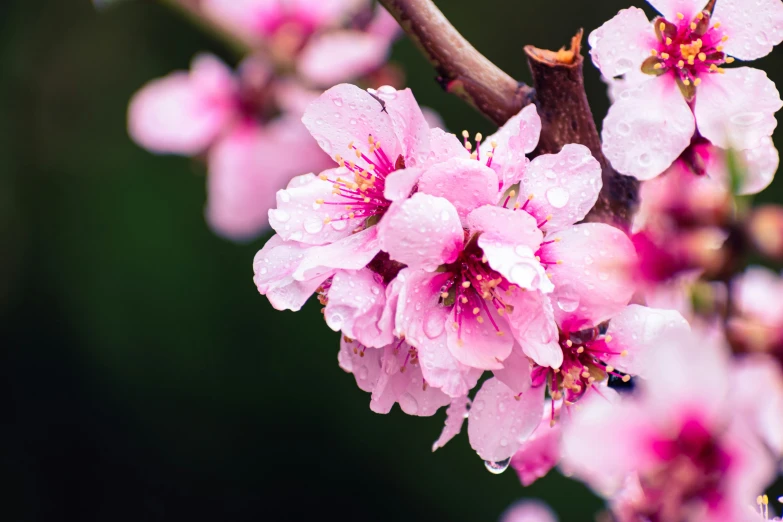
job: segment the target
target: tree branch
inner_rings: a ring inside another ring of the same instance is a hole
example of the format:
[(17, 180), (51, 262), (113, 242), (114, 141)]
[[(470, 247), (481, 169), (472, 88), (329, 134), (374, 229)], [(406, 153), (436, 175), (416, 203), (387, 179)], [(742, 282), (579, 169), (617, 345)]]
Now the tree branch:
[(534, 82), (534, 89), (514, 80), (477, 51), (449, 22), (431, 0), (378, 0), (398, 21), (403, 29), (429, 59), (439, 74), (439, 81), (446, 91), (455, 94), (469, 103), (495, 123), (501, 125), (527, 105), (535, 102), (542, 121), (542, 131), (539, 144), (533, 155), (559, 152), (567, 143), (577, 143), (587, 146), (601, 164), (603, 185), (598, 201), (588, 216), (588, 220), (605, 222), (628, 229), (637, 204), (638, 181), (615, 172), (602, 153), (600, 139), (585, 92), (583, 77), (583, 58), (580, 53), (582, 34), (581, 30), (572, 40), (570, 49), (553, 52), (529, 46), (525, 48)]
[(500, 126), (528, 104), (532, 89), (509, 76), (480, 53), (456, 30), (431, 0), (380, 0), (381, 4), (392, 14), (404, 30), (429, 60), (439, 75), (438, 81), (445, 90), (460, 97)]

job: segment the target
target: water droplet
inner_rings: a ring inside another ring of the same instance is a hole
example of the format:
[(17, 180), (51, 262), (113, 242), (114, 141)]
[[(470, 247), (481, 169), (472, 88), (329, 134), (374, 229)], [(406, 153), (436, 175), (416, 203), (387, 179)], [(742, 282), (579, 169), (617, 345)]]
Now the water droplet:
[(552, 187), (546, 191), (546, 197), (551, 206), (555, 208), (563, 208), (568, 202), (569, 198), (569, 194), (567, 190), (561, 187)]
[(584, 263), (587, 265), (590, 265), (594, 263), (593, 259), (590, 255), (586, 255), (584, 259)]
[(618, 76), (626, 73), (633, 68), (633, 63), (630, 59), (626, 58), (619, 58), (615, 63), (615, 70), (614, 75)]
[(508, 446), (508, 440), (505, 438), (501, 438), (499, 442), (501, 447), (505, 447)]
[(290, 198), (290, 194), (287, 191), (283, 190), (278, 193), (278, 196), (281, 202), (286, 203), (290, 202), (291, 196)]
[(347, 223), (346, 220), (335, 220), (330, 223), (333, 229), (337, 231), (339, 231), (343, 230), (347, 227)]
[(443, 333), (445, 326), (445, 321), (443, 315), (434, 310), (426, 316), (424, 323), (424, 331), (427, 336), (432, 339), (439, 337)]
[(357, 120), (355, 119), (350, 119), (349, 122), (351, 125), (355, 125), (357, 124)]
[(545, 177), (549, 179), (555, 179), (557, 178), (557, 174), (552, 170), (547, 170), (545, 174)]
[(274, 214), (274, 218), (280, 222), (285, 222), (289, 220), (290, 219), (290, 215), (284, 210), (280, 209), (276, 209), (273, 213)]
[(485, 405), (485, 404), (483, 400), (479, 400), (474, 403), (474, 408), (477, 412), (483, 410)]
[(557, 306), (565, 312), (569, 313), (574, 311), (578, 308), (580, 301), (579, 297), (574, 293), (566, 293), (557, 296)]
[(311, 217), (305, 222), (304, 227), (305, 231), (310, 234), (317, 234), (322, 230), (323, 226), (323, 221), (316, 216)]
[(493, 474), (500, 474), (504, 472), (509, 466), (511, 458), (510, 457), (498, 462), (485, 461), (485, 466), (488, 471)]
[(448, 211), (444, 210), (443, 209), (440, 216), (442, 221), (449, 221), (451, 216), (451, 215)]
[(598, 277), (601, 281), (605, 281), (609, 279), (609, 275), (605, 272), (600, 272), (598, 273)]
[(368, 370), (366, 366), (362, 366), (359, 370), (358, 372), (358, 376), (360, 380), (366, 380), (368, 376)]
[(340, 330), (344, 323), (344, 318), (340, 313), (334, 312), (329, 315), (328, 319), (328, 323), (331, 328), (335, 330)]
[(290, 239), (294, 241), (301, 241), (303, 238), (303, 234), (301, 230), (296, 230), (298, 231), (295, 231), (291, 234)]
[(417, 400), (410, 393), (406, 392), (398, 399), (401, 408), (406, 414), (411, 415), (415, 415), (418, 413), (419, 407)]
[(764, 114), (760, 112), (749, 112), (745, 113), (742, 113), (731, 116), (730, 121), (731, 123), (739, 126), (743, 126), (747, 127), (758, 123), (764, 118)]
[(343, 101), (342, 98), (338, 97), (334, 97), (332, 101), (336, 106), (340, 107), (343, 105)]
[(631, 130), (631, 128), (629, 124), (625, 122), (619, 122), (616, 128), (618, 134), (625, 136), (629, 134)]
[(646, 167), (650, 165), (652, 160), (651, 155), (645, 152), (640, 155), (638, 159), (639, 165), (643, 167)]
[(269, 270), (265, 267), (261, 267), (263, 268), (260, 268), (259, 273), (262, 275), (266, 274), (268, 271)]

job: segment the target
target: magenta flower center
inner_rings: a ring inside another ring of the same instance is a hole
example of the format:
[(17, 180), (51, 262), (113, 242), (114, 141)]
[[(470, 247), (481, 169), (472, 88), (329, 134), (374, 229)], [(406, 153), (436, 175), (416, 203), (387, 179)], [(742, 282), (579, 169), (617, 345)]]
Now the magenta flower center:
[(334, 205), (334, 212), (325, 219), (325, 223), (362, 219), (366, 220), (372, 218), (376, 221), (386, 212), (392, 203), (384, 197), (385, 182), (387, 177), (397, 170), (405, 167), (404, 160), (400, 155), (394, 164), (383, 150), (381, 143), (369, 135), (367, 151), (364, 151), (351, 142), (349, 148), (357, 161), (345, 160), (338, 154), (335, 158), (339, 165), (345, 169), (345, 175), (336, 175), (328, 176), (325, 172), (320, 175), (321, 179), (332, 183), (334, 199), (328, 201), (316, 200), (316, 205)]
[(728, 38), (720, 28), (720, 23), (710, 24), (710, 12), (704, 11), (697, 14), (692, 20), (688, 20), (681, 14), (677, 14), (677, 20), (672, 22), (660, 17), (654, 21), (656, 33), (659, 43), (651, 52), (653, 56), (645, 63), (652, 64), (652, 70), (644, 71), (658, 74), (671, 72), (686, 86), (698, 86), (701, 82), (700, 75), (708, 73), (722, 73), (721, 65), (733, 62), (733, 58), (727, 57), (723, 51), (723, 44)]

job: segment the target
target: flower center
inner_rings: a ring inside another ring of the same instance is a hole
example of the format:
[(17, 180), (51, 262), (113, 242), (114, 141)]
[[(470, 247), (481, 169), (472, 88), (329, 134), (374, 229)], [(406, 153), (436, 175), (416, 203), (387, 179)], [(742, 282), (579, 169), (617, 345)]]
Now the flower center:
[(315, 201), (316, 209), (322, 205), (332, 205), (336, 207), (335, 212), (324, 220), (324, 224), (355, 219), (365, 219), (365, 227), (374, 224), (388, 209), (392, 203), (384, 197), (385, 181), (388, 176), (397, 170), (405, 168), (404, 158), (400, 155), (393, 164), (379, 142), (369, 135), (367, 152), (362, 150), (352, 142), (348, 145), (352, 154), (356, 156), (356, 161), (345, 160), (339, 154), (335, 158), (340, 167), (337, 172), (345, 174), (329, 176), (325, 173), (320, 174), (320, 178), (333, 184), (332, 194), (337, 197), (330, 201), (319, 199)]
[(680, 84), (686, 88), (697, 87), (701, 82), (700, 75), (708, 73), (722, 73), (721, 65), (735, 61), (723, 52), (723, 43), (729, 39), (720, 28), (720, 22), (711, 25), (711, 14), (707, 11), (702, 11), (689, 21), (680, 12), (675, 23), (660, 17), (654, 21), (655, 29), (659, 43), (651, 52), (652, 56), (645, 61), (642, 67), (643, 72), (657, 76), (671, 71)]

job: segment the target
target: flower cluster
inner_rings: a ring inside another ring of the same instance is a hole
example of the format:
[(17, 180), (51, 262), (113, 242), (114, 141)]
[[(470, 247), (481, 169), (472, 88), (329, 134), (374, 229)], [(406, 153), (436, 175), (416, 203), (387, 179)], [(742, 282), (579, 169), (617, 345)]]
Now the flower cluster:
[(297, 174), (327, 167), (329, 160), (318, 148), (300, 122), (303, 108), (319, 95), (322, 89), (340, 81), (364, 78), (370, 83), (398, 80), (396, 71), (383, 66), (398, 30), (396, 23), (384, 9), (378, 9), (373, 15), (368, 0), (313, 1), (249, 0), (204, 0), (201, 5), (207, 20), (241, 41), (251, 51), (235, 72), (213, 55), (203, 54), (194, 57), (190, 72), (178, 71), (150, 82), (132, 98), (128, 113), (129, 134), (138, 144), (154, 153), (205, 157), (209, 173), (206, 218), (212, 228), (221, 235), (235, 239), (251, 238), (267, 227), (267, 210), (274, 205), (274, 194)]

